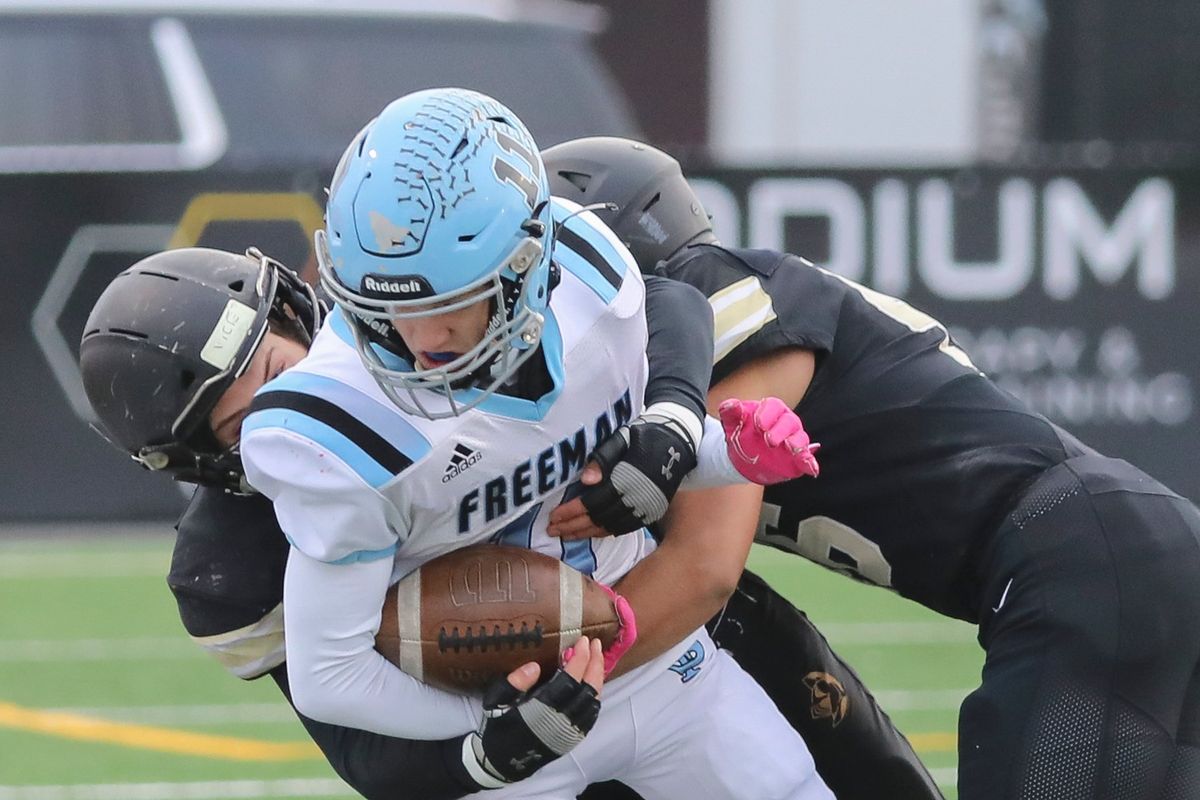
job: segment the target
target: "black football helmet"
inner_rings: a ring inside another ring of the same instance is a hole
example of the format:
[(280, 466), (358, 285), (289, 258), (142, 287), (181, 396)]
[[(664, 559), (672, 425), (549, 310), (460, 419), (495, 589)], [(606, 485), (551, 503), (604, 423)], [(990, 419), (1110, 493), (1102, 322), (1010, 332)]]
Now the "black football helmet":
[(320, 324), (325, 309), (310, 286), (291, 270), (251, 247), (244, 255), (206, 248), (187, 248), (161, 252), (146, 258), (119, 274), (99, 296), (85, 325), (80, 348), (80, 367), (85, 389), (105, 437), (148, 469), (165, 471), (177, 480), (209, 485), (244, 494), (252, 491), (245, 480), (238, 449), (219, 446), (208, 419), (219, 398), (248, 365), (270, 325), (308, 345)]
[(644, 143), (616, 137), (587, 137), (564, 142), (541, 151), (552, 194), (583, 205), (606, 204), (603, 208), (593, 210), (629, 248), (643, 273), (652, 273), (656, 265), (688, 245), (716, 241), (711, 222), (700, 201), (684, 177), (678, 161), (666, 153)]

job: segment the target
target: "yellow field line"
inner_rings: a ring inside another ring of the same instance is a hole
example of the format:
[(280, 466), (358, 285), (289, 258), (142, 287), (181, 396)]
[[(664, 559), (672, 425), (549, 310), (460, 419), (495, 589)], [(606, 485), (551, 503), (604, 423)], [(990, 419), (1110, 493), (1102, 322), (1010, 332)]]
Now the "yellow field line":
[[(321, 757), (320, 751), (310, 742), (272, 742), (196, 733), (161, 727), (108, 721), (76, 714), (31, 709), (0, 701), (0, 726), (67, 738), (177, 754), (245, 761), (266, 761), (275, 762), (313, 760)], [(907, 738), (915, 750), (922, 752), (955, 752), (958, 739), (953, 732), (910, 733)]]
[(284, 762), (319, 759), (322, 755), (312, 742), (272, 742), (195, 733), (167, 728), (109, 721), (70, 713), (42, 711), (0, 701), (0, 726), (65, 738), (186, 755), (244, 761)]
[(955, 733), (939, 732), (925, 733), (908, 734), (906, 737), (915, 750), (926, 752), (955, 752), (957, 748), (957, 737)]

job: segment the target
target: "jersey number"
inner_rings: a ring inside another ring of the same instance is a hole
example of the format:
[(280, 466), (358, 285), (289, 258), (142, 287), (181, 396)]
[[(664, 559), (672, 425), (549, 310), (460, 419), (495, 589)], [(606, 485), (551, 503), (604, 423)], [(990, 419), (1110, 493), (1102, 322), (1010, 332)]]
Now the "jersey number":
[(877, 544), (843, 523), (824, 516), (813, 516), (800, 521), (794, 536), (777, 532), (782, 508), (774, 503), (763, 502), (756, 541), (797, 554), (828, 568), (848, 575), (862, 581), (891, 589), (891, 568)]

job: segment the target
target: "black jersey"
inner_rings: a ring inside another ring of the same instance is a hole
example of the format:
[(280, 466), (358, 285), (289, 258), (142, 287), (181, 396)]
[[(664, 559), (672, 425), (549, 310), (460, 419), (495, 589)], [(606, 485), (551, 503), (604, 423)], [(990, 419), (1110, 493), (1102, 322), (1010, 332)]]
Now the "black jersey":
[(714, 383), (749, 361), (788, 345), (814, 350), (817, 368), (807, 393), (796, 409), (813, 441), (820, 443), (820, 475), (766, 488), (759, 540), (898, 592), (939, 612), (970, 621), (978, 620), (977, 556), (1024, 486), (1046, 469), (1086, 450), (1078, 441), (1028, 409), (978, 371), (939, 323), (909, 305), (820, 269), (797, 257), (772, 251), (732, 250), (707, 245), (689, 248), (658, 268), (659, 273), (694, 285), (709, 297), (716, 321)]

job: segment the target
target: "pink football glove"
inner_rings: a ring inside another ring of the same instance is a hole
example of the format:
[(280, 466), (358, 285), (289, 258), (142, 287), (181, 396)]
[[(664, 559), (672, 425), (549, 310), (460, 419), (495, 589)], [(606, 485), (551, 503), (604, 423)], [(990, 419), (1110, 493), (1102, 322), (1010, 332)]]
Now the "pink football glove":
[[(609, 676), (621, 658), (635, 643), (637, 636), (637, 629), (635, 615), (632, 608), (624, 597), (617, 594), (611, 587), (597, 581), (596, 585), (600, 587), (612, 600), (618, 619), (619, 626), (618, 631), (611, 645), (603, 651), (605, 677)], [(566, 648), (561, 655), (563, 664), (569, 660), (574, 651), (573, 645)]]
[(811, 442), (799, 417), (779, 398), (769, 397), (759, 401), (727, 400), (719, 406), (719, 415), (726, 437), (727, 451), (731, 461), (740, 474), (756, 484), (769, 485), (807, 476), (817, 477), (819, 469), (815, 454), (820, 445)]

